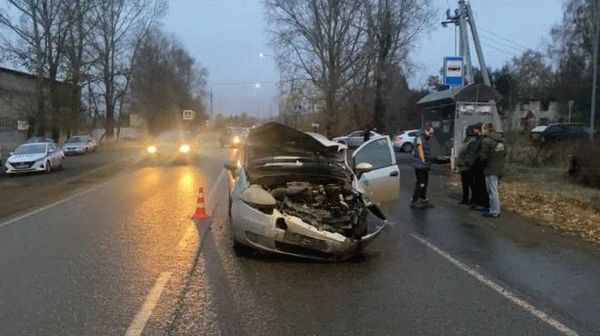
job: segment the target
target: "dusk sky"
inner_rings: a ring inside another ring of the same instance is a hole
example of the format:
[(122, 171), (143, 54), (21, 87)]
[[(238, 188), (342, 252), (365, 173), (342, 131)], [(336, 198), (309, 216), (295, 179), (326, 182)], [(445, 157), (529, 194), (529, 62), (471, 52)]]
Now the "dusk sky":
[[(266, 21), (261, 0), (171, 0), (169, 11), (164, 20), (164, 28), (178, 37), (186, 47), (209, 72), (208, 82), (214, 93), (214, 113), (235, 114), (243, 111), (264, 117), (277, 112), (274, 100), (276, 93), (275, 83), (280, 77), (274, 61), (268, 57), (259, 58), (260, 52), (268, 55), (273, 53), (269, 46), (266, 31)], [(487, 64), (493, 68), (499, 67), (528, 48), (545, 51), (551, 27), (560, 22), (562, 15), (562, 0), (472, 0), (472, 5), (481, 37)], [(437, 23), (434, 31), (421, 37), (411, 57), (418, 65), (410, 79), (411, 86), (417, 88), (423, 86), (427, 77), (438, 72), (442, 65), (442, 56), (454, 54), (454, 27), (443, 28)], [(456, 9), (456, 0), (433, 0), (437, 12), (435, 22), (442, 21), (448, 8)], [(255, 82), (261, 82), (260, 88), (256, 89)]]

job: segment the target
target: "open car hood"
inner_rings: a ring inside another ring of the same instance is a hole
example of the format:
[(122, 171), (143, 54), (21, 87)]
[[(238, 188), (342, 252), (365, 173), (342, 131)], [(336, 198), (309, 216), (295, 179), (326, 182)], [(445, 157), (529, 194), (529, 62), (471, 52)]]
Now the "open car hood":
[[(264, 154), (271, 151), (273, 156), (292, 155), (301, 155), (305, 153), (317, 153), (324, 157), (333, 157), (337, 156), (339, 152), (347, 148), (345, 145), (330, 140), (320, 134), (303, 132), (279, 123), (274, 122), (270, 122), (251, 130), (247, 139), (247, 146), (251, 148), (262, 149), (260, 152)], [(257, 158), (250, 153), (250, 160)], [(263, 150), (268, 149), (268, 151)]]

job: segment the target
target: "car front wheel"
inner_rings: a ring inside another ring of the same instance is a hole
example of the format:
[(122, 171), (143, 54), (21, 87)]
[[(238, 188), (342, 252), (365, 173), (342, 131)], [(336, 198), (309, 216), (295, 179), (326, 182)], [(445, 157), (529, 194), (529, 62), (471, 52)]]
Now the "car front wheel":
[(50, 162), (51, 161), (46, 161), (45, 166), (45, 173), (49, 174), (50, 172), (51, 174), (52, 168)]

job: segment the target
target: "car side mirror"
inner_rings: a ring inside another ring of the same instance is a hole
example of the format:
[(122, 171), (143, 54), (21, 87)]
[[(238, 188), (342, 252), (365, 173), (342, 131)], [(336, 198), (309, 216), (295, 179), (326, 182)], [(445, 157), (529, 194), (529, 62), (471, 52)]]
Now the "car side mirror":
[(236, 161), (230, 160), (226, 162), (225, 161), (224, 168), (226, 169), (233, 173), (236, 171), (238, 166)]
[(14, 155), (14, 152), (9, 152), (10, 157), (11, 156)]
[(49, 148), (48, 153), (53, 153), (56, 151), (54, 149), (50, 149)]
[(361, 162), (356, 165), (355, 170), (356, 173), (358, 178), (359, 178), (365, 173), (369, 172), (373, 170), (373, 168), (372, 164), (365, 162)]

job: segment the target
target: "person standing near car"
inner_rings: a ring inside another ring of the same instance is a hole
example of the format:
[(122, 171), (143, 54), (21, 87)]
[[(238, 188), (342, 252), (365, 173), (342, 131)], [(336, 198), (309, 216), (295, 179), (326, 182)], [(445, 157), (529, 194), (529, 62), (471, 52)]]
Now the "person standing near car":
[(504, 171), (504, 163), (506, 155), (506, 148), (501, 134), (495, 132), (492, 124), (487, 122), (482, 128), (483, 138), (481, 144), (480, 159), (485, 165), (484, 173), (489, 200), (489, 212), (483, 214), (485, 217), (496, 218), (500, 217), (501, 207), (499, 193), (499, 183)]
[(430, 208), (432, 205), (427, 198), (427, 188), (431, 166), (432, 157), (430, 140), (434, 133), (434, 128), (431, 126), (427, 126), (424, 130), (420, 130), (415, 139), (415, 143), (412, 155), (412, 162), (415, 170), (416, 180), (415, 188), (411, 202), (411, 208)]
[(462, 191), (462, 198), (459, 204), (464, 205), (470, 204), (470, 203), (474, 196), (473, 179), (472, 169), (477, 153), (478, 140), (475, 134), (473, 125), (466, 127), (466, 136), (457, 158), (457, 162), (461, 177)]
[(363, 139), (363, 143), (365, 143), (369, 141), (371, 136), (371, 127), (367, 127), (364, 132)]

